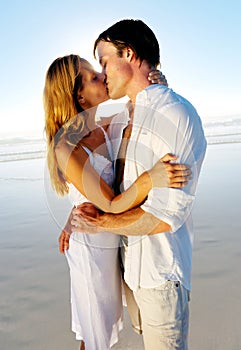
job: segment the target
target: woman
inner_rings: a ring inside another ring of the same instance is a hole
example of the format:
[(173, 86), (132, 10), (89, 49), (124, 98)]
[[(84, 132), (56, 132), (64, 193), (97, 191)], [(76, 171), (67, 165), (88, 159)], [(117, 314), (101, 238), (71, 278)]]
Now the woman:
[[(144, 200), (152, 186), (164, 187), (182, 187), (187, 183), (190, 173), (187, 167), (176, 164), (164, 163), (176, 158), (168, 154), (149, 171), (142, 174), (130, 188), (116, 198), (111, 187), (114, 180), (111, 145), (108, 135), (108, 127), (102, 127), (95, 122), (95, 114), (97, 105), (109, 99), (106, 89), (103, 75), (94, 71), (91, 65), (85, 60), (76, 55), (71, 55), (56, 59), (47, 71), (44, 93), (45, 121), (48, 151), (47, 156), (51, 181), (57, 193), (61, 195), (71, 192), (74, 205), (78, 205), (87, 200), (105, 211), (118, 213), (132, 208), (140, 204)], [(76, 339), (81, 340), (81, 350), (107, 350), (118, 341), (118, 334), (122, 327), (122, 312), (121, 281), (118, 260), (118, 253), (119, 237), (108, 233), (90, 235), (78, 232), (71, 235), (69, 249), (66, 254), (70, 269), (71, 284), (72, 329), (76, 334)]]

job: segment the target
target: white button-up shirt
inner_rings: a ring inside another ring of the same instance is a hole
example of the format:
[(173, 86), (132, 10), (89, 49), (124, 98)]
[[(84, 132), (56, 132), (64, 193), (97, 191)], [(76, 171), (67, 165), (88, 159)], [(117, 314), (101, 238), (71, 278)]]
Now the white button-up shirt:
[[(199, 175), (206, 149), (206, 142), (201, 121), (194, 107), (185, 99), (163, 85), (151, 85), (137, 95), (135, 107), (132, 132), (127, 149), (124, 174), (124, 187), (127, 188), (141, 173), (150, 168), (162, 157), (167, 153), (172, 153), (178, 157), (178, 162), (190, 165), (192, 170), (192, 180), (184, 189), (160, 188), (154, 188), (149, 192), (147, 200), (140, 208), (172, 226), (170, 232), (143, 236), (129, 236), (124, 255), (125, 280), (131, 289), (136, 291), (138, 287), (147, 288), (154, 288), (159, 286), (167, 280), (177, 280), (190, 291), (191, 286), (192, 252), (193, 232), (191, 214)], [(110, 132), (115, 157), (117, 157), (123, 128), (127, 125), (129, 118), (128, 107), (124, 112), (117, 115), (112, 121)]]

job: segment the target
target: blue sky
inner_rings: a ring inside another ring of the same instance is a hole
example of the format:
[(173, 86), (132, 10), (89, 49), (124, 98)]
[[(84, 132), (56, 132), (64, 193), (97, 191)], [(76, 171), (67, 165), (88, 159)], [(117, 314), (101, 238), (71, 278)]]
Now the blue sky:
[(72, 53), (76, 53), (89, 60), (97, 66), (92, 55), (93, 43), (99, 33), (118, 20), (125, 18), (139, 18), (146, 22), (154, 31), (159, 41), (161, 48), (162, 70), (166, 76), (171, 87), (194, 104), (203, 120), (233, 115), (241, 115), (241, 1), (237, 0), (188, 1), (174, 0), (148, 0), (144, 1), (136, 0), (109, 1), (55, 0), (0, 0), (0, 85), (1, 101), (0, 106), (1, 132), (10, 131), (19, 134), (24, 131), (33, 131), (42, 132), (44, 117), (42, 103), (42, 94), (46, 70), (53, 60), (60, 56)]

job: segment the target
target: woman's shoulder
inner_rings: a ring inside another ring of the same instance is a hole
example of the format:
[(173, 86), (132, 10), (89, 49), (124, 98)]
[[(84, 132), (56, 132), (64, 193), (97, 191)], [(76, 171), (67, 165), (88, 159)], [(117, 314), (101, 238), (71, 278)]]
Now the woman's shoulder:
[(57, 162), (59, 167), (62, 168), (63, 168), (63, 164), (66, 165), (66, 162), (67, 160), (70, 156), (72, 152), (71, 153), (70, 145), (67, 143), (65, 138), (63, 137), (60, 138), (54, 149)]
[(77, 144), (71, 143), (66, 136), (62, 136), (58, 141), (58, 142), (55, 147), (55, 153), (57, 160), (62, 159), (62, 160), (70, 157), (70, 155), (74, 155), (77, 154), (83, 150), (81, 142), (80, 142)]
[(69, 149), (70, 145), (69, 145), (67, 140), (66, 135), (61, 135), (61, 136), (57, 141), (54, 148), (55, 149), (55, 153), (58, 153), (63, 151), (67, 149)]

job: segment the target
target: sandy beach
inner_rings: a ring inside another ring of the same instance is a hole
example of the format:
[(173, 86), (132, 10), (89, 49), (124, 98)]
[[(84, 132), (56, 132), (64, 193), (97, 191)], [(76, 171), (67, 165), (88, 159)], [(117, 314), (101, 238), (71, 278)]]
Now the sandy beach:
[[(1, 224), (0, 241), (0, 350), (62, 350), (79, 349), (79, 345), (70, 329), (69, 278), (67, 263), (64, 256), (59, 253), (57, 241), (61, 226), (68, 214), (71, 204), (68, 199), (57, 199), (46, 191), (44, 184), (44, 159), (35, 159), (0, 163), (1, 177), (0, 183), (1, 203), (0, 220)], [(192, 287), (190, 309), (190, 350), (241, 350), (241, 344), (241, 220), (240, 216), (241, 206), (241, 143), (209, 145), (200, 180), (193, 213), (195, 232)], [(136, 335), (131, 329), (128, 317), (125, 311), (125, 327), (121, 334), (119, 343), (114, 346), (113, 350), (144, 350), (141, 336)]]

